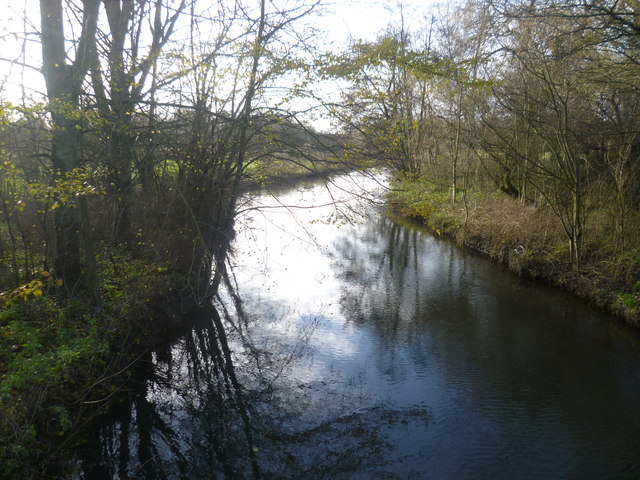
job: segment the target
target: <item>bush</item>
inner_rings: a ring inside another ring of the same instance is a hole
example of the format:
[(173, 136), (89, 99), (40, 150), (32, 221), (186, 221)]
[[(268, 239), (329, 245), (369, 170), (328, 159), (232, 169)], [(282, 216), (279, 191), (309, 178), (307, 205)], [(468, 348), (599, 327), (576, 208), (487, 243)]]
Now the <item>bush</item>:
[[(143, 337), (149, 326), (151, 300), (168, 290), (167, 268), (118, 257), (102, 264), (100, 283), (101, 306), (97, 307), (89, 301), (56, 296), (56, 282), (34, 281), (5, 294), (0, 309), (0, 453), (0, 478), (40, 478), (56, 475), (68, 466), (65, 459), (82, 440), (81, 427), (107, 405), (101, 399), (109, 396), (126, 376), (117, 377), (112, 373), (121, 371), (144, 347)], [(61, 455), (61, 444), (67, 452)]]

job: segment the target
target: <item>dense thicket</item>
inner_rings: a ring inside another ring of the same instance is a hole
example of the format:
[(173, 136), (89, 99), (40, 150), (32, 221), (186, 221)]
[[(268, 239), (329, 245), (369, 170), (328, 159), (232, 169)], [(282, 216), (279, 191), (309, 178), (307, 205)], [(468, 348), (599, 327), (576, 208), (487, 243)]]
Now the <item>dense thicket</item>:
[[(241, 2), (185, 0), (39, 0), (40, 20), (23, 18), (23, 26), (33, 20), (39, 42), (34, 52), (27, 31), (10, 32), (25, 39), (23, 55), (15, 61), (42, 73), (47, 90), (32, 99), (2, 98), (0, 111), (0, 478), (43, 478), (67, 466), (58, 451), (73, 448), (84, 423), (115, 393), (116, 378), (165, 330), (176, 327), (153, 307), (172, 292), (187, 305), (207, 305), (223, 278), (238, 196), (248, 181), (260, 184), (266, 167), (272, 173), (282, 161), (294, 159), (299, 167), (310, 167), (304, 155), (332, 160), (332, 153), (316, 155), (316, 145), (336, 146), (336, 137), (318, 135), (296, 120), (296, 111), (281, 109), (299, 83), (288, 80), (274, 98), (268, 93), (281, 78), (298, 69), (307, 49), (297, 25), (314, 10), (316, 1), (277, 5), (265, 0)], [(221, 350), (227, 352), (221, 324), (215, 326)], [(28, 66), (34, 55), (42, 60)], [(226, 381), (233, 373), (225, 368)]]

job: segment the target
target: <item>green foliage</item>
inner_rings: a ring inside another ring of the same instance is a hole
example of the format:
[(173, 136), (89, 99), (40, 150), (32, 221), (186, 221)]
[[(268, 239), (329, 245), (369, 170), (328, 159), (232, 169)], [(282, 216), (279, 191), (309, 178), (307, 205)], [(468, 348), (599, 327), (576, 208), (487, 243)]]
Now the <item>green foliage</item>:
[(632, 318), (640, 316), (640, 280), (631, 287), (630, 291), (619, 291), (614, 293), (614, 305), (625, 315), (629, 318)]
[(638, 302), (638, 298), (637, 294), (621, 292), (617, 294), (617, 300), (623, 308), (628, 309), (636, 309)]
[(121, 254), (100, 261), (100, 288), (102, 303), (100, 308), (93, 307), (85, 300), (54, 296), (60, 284), (49, 272), (41, 272), (36, 279), (6, 294), (0, 306), (0, 439), (0, 478), (28, 478), (41, 475), (60, 460), (52, 457), (55, 445), (63, 441), (71, 446), (83, 439), (78, 437), (78, 414), (86, 408), (84, 402), (99, 399), (113, 391), (113, 384), (101, 379), (110, 378), (114, 372), (120, 370), (139, 346), (143, 319), (151, 317), (149, 307), (151, 300), (168, 291), (169, 276), (167, 266), (133, 259)]
[(106, 174), (104, 167), (93, 168), (91, 167), (79, 167), (58, 175), (54, 179), (52, 184), (48, 185), (41, 182), (32, 182), (27, 185), (27, 192), (34, 199), (46, 203), (48, 208), (53, 210), (65, 204), (73, 204), (77, 198), (95, 195), (104, 195), (106, 191), (103, 185)]
[(135, 312), (135, 308), (144, 308), (144, 303), (162, 295), (170, 288), (168, 275), (169, 267), (165, 264), (153, 263), (146, 260), (129, 258), (123, 254), (110, 255), (110, 260), (102, 260), (99, 276), (100, 292), (105, 301), (103, 308), (110, 312), (129, 315)]
[(428, 225), (438, 233), (442, 233), (443, 227), (456, 221), (448, 213), (449, 200), (448, 191), (425, 177), (410, 179), (394, 183), (394, 188), (389, 195), (390, 205), (402, 216), (420, 221)]
[(60, 302), (47, 295), (12, 298), (0, 310), (0, 436), (3, 440), (0, 450), (0, 462), (3, 466), (0, 475), (18, 477), (26, 474), (28, 469), (48, 460), (42, 448), (57, 437), (64, 436), (74, 428), (68, 405), (75, 404), (74, 410), (81, 404), (82, 385), (86, 385), (101, 374), (106, 363), (104, 353), (110, 351), (106, 333), (92, 317), (81, 314), (77, 304)]
[(385, 67), (392, 65), (400, 67), (418, 77), (442, 74), (445, 68), (445, 61), (435, 56), (427, 54), (424, 50), (411, 48), (396, 37), (391, 35), (384, 35), (374, 42), (355, 42), (349, 51), (337, 55), (333, 54), (328, 54), (321, 63), (323, 72), (327, 76), (343, 77), (358, 81), (362, 79), (364, 70)]
[(13, 300), (19, 299), (25, 301), (30, 298), (34, 298), (42, 296), (44, 291), (55, 289), (63, 286), (63, 281), (60, 279), (56, 279), (47, 271), (40, 271), (40, 278), (35, 279), (10, 291), (0, 292), (0, 307), (4, 306)]

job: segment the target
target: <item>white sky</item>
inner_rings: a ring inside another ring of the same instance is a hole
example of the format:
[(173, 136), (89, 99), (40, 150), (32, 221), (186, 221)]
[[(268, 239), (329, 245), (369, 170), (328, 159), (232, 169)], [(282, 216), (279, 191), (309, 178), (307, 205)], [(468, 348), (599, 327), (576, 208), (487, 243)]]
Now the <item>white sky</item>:
[(402, 3), (405, 14), (405, 20), (409, 26), (417, 27), (430, 13), (435, 6), (448, 3), (441, 0), (338, 0), (328, 1), (327, 6), (328, 13), (322, 23), (327, 23), (324, 27), (333, 41), (339, 43), (349, 38), (371, 40), (391, 22), (399, 22), (399, 13), (392, 13), (398, 11), (398, 5)]
[[(0, 0), (0, 4), (2, 15), (0, 19), (0, 73), (0, 98), (16, 103), (20, 101), (23, 93), (35, 100), (40, 100), (39, 96), (44, 90), (44, 81), (37, 70), (10, 63), (6, 60), (23, 60), (37, 69), (41, 63), (41, 53), (37, 35), (39, 28), (39, 0)], [(400, 0), (325, 0), (325, 4), (315, 26), (326, 33), (328, 48), (338, 50), (352, 38), (373, 40), (390, 22), (398, 22), (400, 17), (391, 11), (397, 9)], [(417, 26), (429, 13), (438, 0), (402, 0), (406, 20), (410, 26)], [(28, 31), (26, 42), (29, 51), (25, 59), (20, 56), (25, 39), (22, 31)]]

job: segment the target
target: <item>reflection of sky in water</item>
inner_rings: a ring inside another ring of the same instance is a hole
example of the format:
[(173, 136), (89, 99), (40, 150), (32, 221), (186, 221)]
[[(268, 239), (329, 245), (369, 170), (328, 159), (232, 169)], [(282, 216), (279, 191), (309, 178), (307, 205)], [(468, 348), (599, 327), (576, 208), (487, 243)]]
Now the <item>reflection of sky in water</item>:
[[(307, 358), (292, 364), (287, 379), (309, 382), (340, 376), (345, 368), (336, 369), (336, 361), (349, 364), (355, 360), (357, 351), (369, 343), (353, 337), (353, 327), (345, 318), (340, 300), (342, 283), (336, 276), (334, 255), (331, 253), (336, 237), (347, 234), (364, 221), (362, 197), (371, 200), (384, 188), (377, 179), (358, 175), (350, 178), (341, 177), (324, 188), (316, 185), (271, 197), (267, 195), (255, 198), (251, 206), (259, 209), (248, 211), (239, 219), (234, 247), (235, 254), (231, 261), (241, 296), (250, 310), (270, 312), (272, 316), (259, 320), (269, 331), (281, 333), (283, 342), (291, 341), (291, 328), (313, 327), (314, 332), (306, 344)], [(355, 189), (358, 196), (346, 193), (347, 189)], [(349, 367), (354, 371), (363, 366), (355, 364)]]

